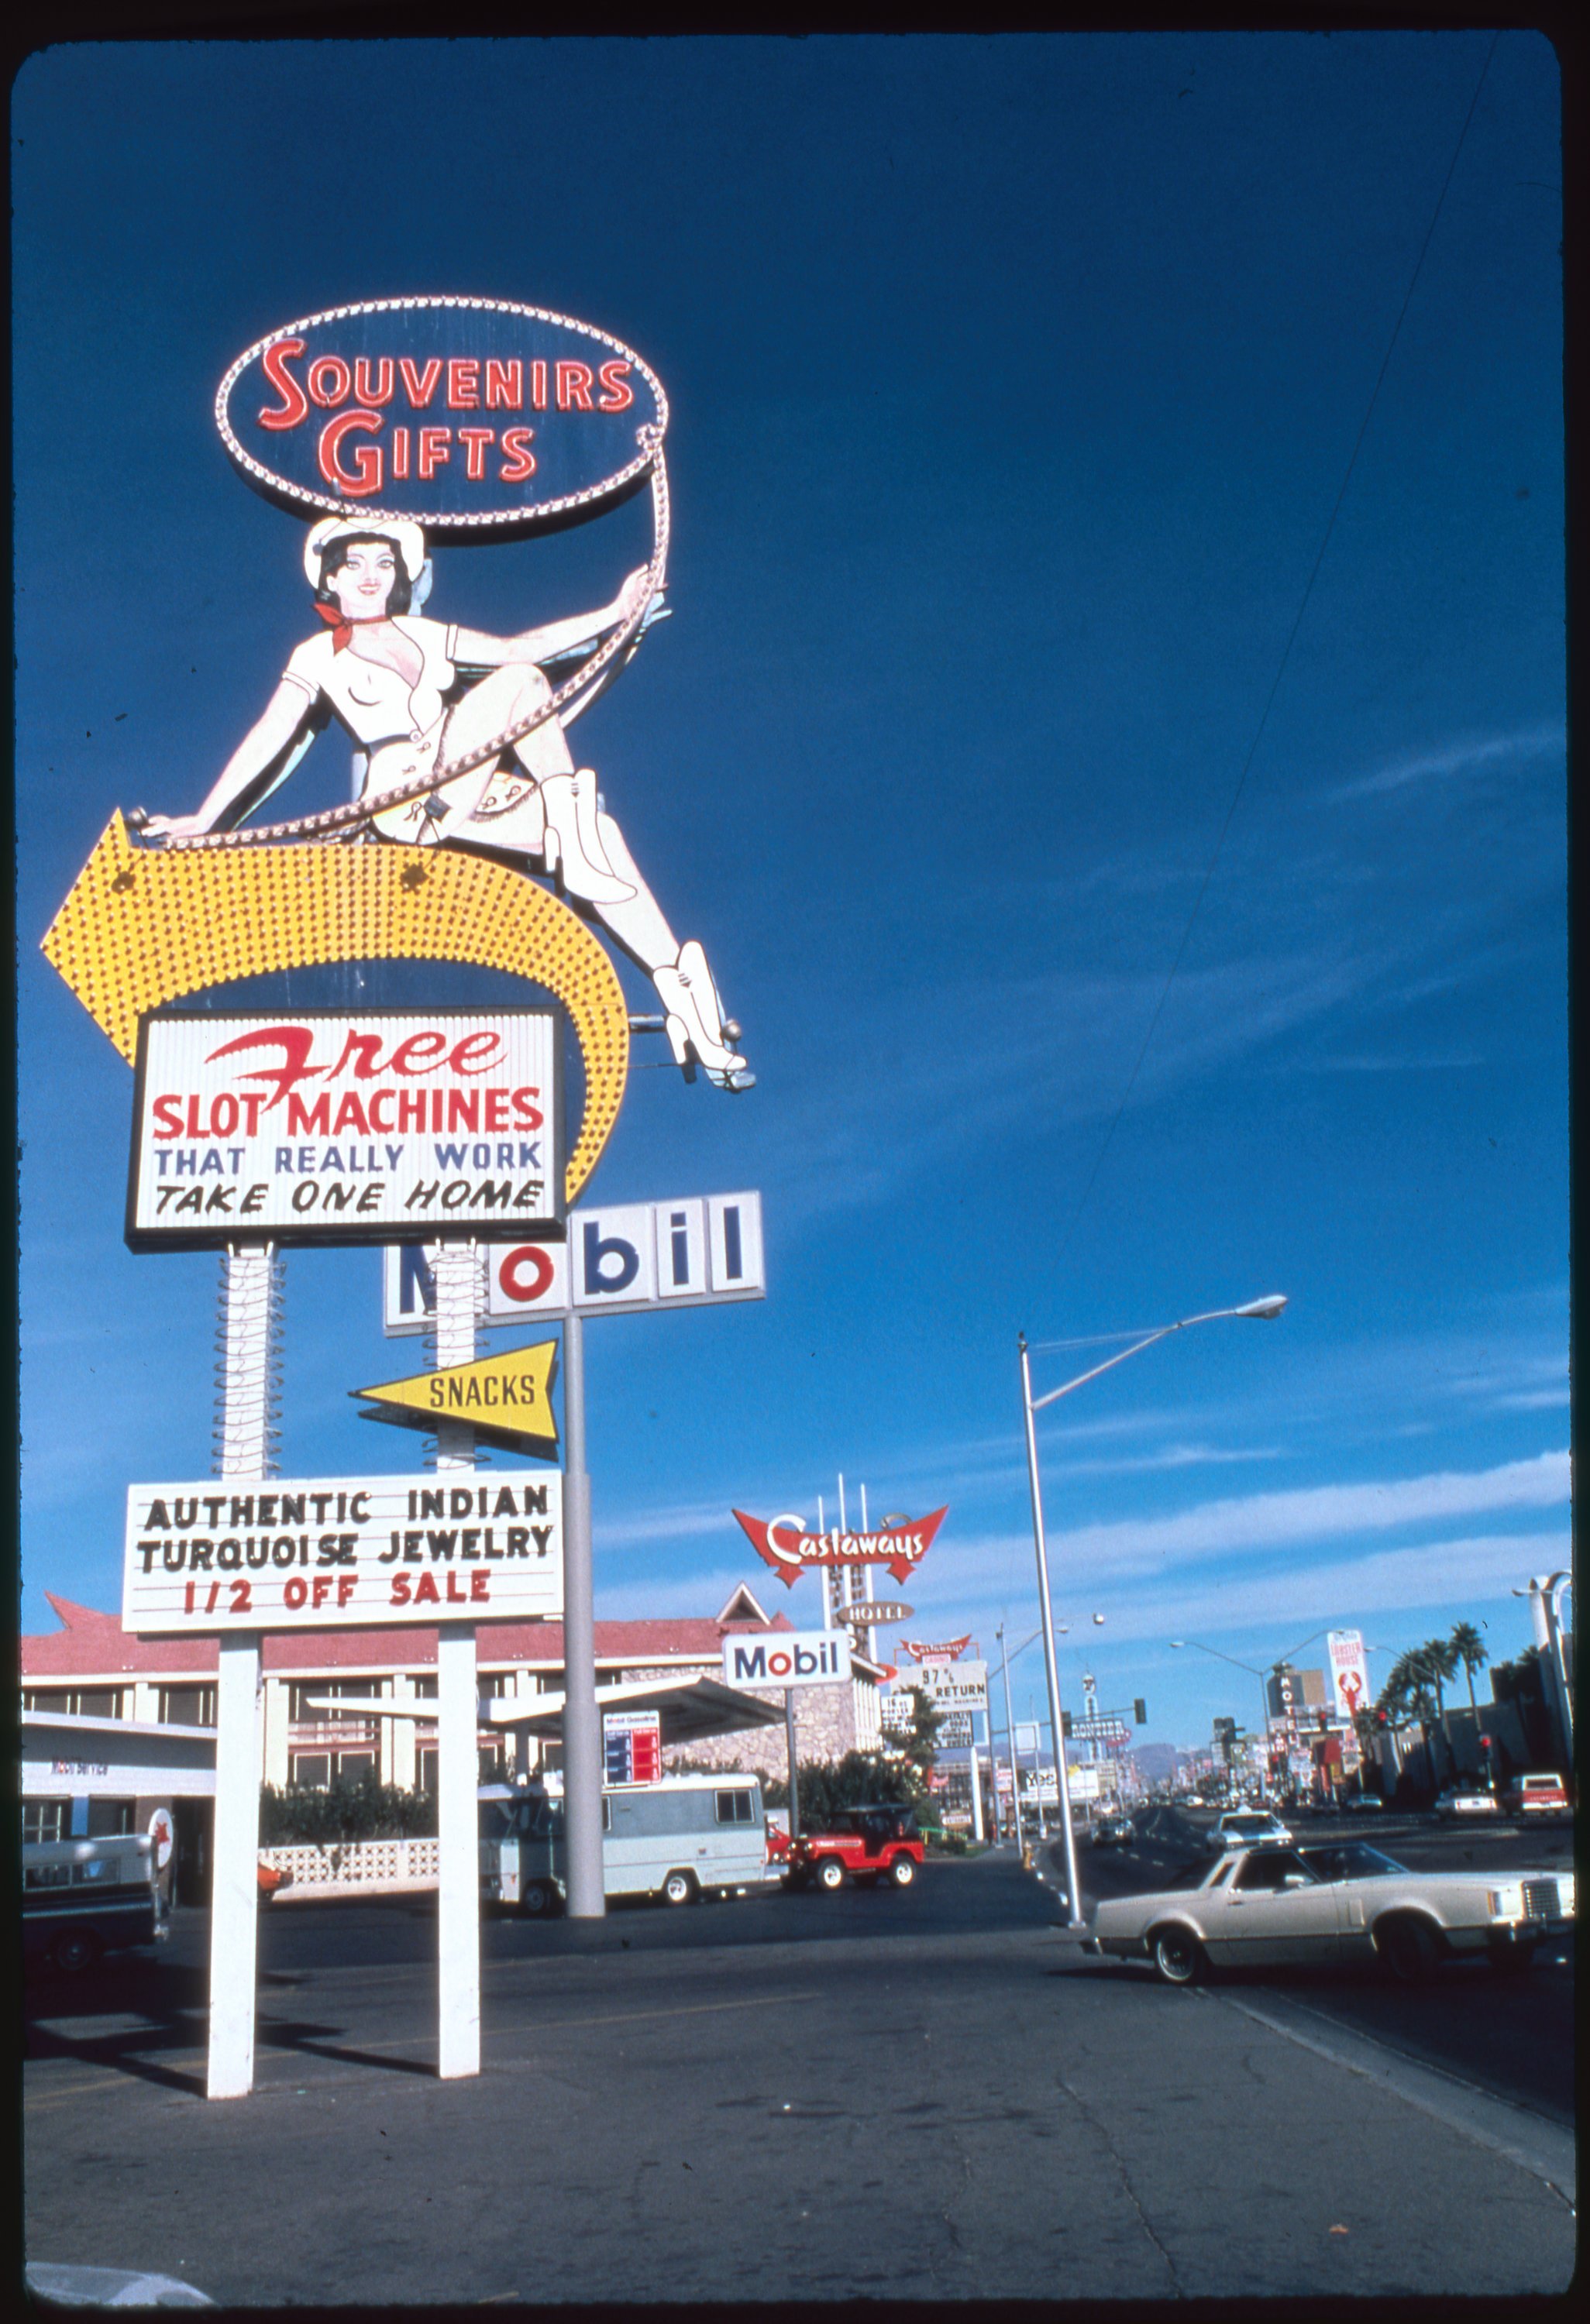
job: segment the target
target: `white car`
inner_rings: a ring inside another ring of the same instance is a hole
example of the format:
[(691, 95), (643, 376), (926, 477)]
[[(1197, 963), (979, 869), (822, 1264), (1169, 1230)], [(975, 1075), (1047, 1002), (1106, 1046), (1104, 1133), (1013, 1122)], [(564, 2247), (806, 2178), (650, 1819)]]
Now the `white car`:
[(1501, 1803), (1494, 1794), (1474, 1786), (1465, 1784), (1447, 1787), (1434, 1802), (1434, 1813), (1441, 1817), (1495, 1816), (1501, 1814)]
[(1210, 1852), (1222, 1855), (1233, 1849), (1268, 1844), (1289, 1844), (1293, 1836), (1290, 1829), (1269, 1810), (1247, 1809), (1221, 1815), (1206, 1837), (1206, 1844)]
[(1105, 1900), (1095, 1906), (1082, 1943), (1085, 1951), (1151, 1961), (1166, 1982), (1188, 1985), (1209, 1965), (1236, 1968), (1378, 1959), (1398, 1978), (1419, 1978), (1448, 1956), (1484, 1955), (1499, 1969), (1524, 1969), (1539, 1942), (1571, 1935), (1576, 1904), (1573, 1870), (1415, 1872), (1355, 1839), (1327, 1845), (1234, 1850), (1209, 1867), (1194, 1862), (1157, 1892)]

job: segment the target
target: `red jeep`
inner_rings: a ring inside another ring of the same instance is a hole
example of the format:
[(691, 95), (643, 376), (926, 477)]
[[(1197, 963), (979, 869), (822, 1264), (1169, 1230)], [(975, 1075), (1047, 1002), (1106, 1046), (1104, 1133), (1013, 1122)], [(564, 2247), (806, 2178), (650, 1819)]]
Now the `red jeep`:
[(814, 1886), (829, 1893), (839, 1888), (847, 1873), (858, 1886), (874, 1886), (883, 1879), (899, 1889), (911, 1886), (926, 1853), (911, 1807), (892, 1803), (855, 1807), (839, 1812), (822, 1831), (802, 1832), (790, 1845), (789, 1885), (797, 1887)]

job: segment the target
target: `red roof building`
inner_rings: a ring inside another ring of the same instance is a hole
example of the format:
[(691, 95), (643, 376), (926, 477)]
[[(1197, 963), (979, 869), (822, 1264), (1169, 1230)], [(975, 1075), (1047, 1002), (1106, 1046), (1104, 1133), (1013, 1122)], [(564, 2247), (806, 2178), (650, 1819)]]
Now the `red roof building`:
[[(371, 1774), (406, 1789), (434, 1781), (435, 1728), (411, 1716), (382, 1716), (382, 1702), (411, 1705), (436, 1695), (437, 1632), (404, 1626), (365, 1631), (332, 1628), (267, 1633), (262, 1641), (265, 1782), (323, 1786), (338, 1775)], [(23, 1709), (193, 1727), (215, 1725), (216, 1639), (153, 1638), (127, 1634), (118, 1616), (46, 1592), (61, 1628), (20, 1640)], [(595, 1625), (597, 1684), (721, 1674), (723, 1640), (730, 1633), (791, 1630), (787, 1614), (768, 1615), (747, 1586), (740, 1585), (716, 1616), (599, 1621)], [(481, 1622), (476, 1630), (480, 1692), (501, 1702), (563, 1690), (563, 1635), (560, 1622)], [(878, 1740), (876, 1666), (859, 1663), (849, 1686), (808, 1691), (844, 1699), (822, 1707), (820, 1756)], [(480, 1729), (483, 1781), (527, 1771), (558, 1751), (495, 1728)]]

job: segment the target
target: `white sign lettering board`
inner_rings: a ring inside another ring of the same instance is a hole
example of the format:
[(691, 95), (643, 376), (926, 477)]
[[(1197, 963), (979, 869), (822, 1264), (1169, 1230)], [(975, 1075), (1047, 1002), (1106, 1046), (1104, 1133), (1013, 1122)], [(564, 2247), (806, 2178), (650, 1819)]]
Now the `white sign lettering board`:
[(851, 1642), (843, 1632), (816, 1630), (729, 1635), (723, 1644), (723, 1678), (729, 1686), (790, 1688), (847, 1680), (851, 1670)]
[(1330, 1631), (1327, 1637), (1332, 1688), (1332, 1706), (1336, 1716), (1350, 1724), (1356, 1712), (1368, 1708), (1371, 1701), (1365, 1651), (1361, 1632), (1356, 1630)]
[(438, 1474), (286, 1480), (281, 1479), (141, 1484), (128, 1488), (122, 1623), (132, 1635), (211, 1635), (223, 1630), (303, 1628), (557, 1617), (562, 1606), (561, 1474), (508, 1475), (455, 1480)]
[(938, 1711), (987, 1711), (987, 1664), (967, 1661), (942, 1665), (918, 1665), (896, 1672), (896, 1688), (902, 1692), (914, 1688), (925, 1694)]
[(249, 1013), (161, 1012), (141, 1020), (125, 1238), (134, 1250), (218, 1247), (253, 1238), (284, 1243), (389, 1242), (405, 1233), (560, 1231), (563, 1215), (559, 1016), (554, 1010), (430, 1010)]
[[(765, 1295), (760, 1194), (742, 1192), (598, 1210), (579, 1208), (568, 1214), (566, 1243), (495, 1240), (487, 1246), (483, 1324), (489, 1328), (568, 1312), (571, 1302), (583, 1314), (601, 1311), (633, 1313), (668, 1305), (690, 1305), (759, 1298)], [(434, 1310), (434, 1244), (393, 1247), (384, 1250), (383, 1327), (387, 1337), (423, 1333)]]

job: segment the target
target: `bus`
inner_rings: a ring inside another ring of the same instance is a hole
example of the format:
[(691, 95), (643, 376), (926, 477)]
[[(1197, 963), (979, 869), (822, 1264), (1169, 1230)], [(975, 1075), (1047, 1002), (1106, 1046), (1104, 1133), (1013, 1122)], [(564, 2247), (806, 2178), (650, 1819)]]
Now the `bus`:
[(80, 1975), (108, 1951), (157, 1942), (170, 1933), (160, 1895), (153, 1840), (145, 1833), (22, 1844), (22, 1898), (24, 1964), (50, 1967), (66, 1975)]
[[(672, 1776), (650, 1784), (611, 1787), (603, 1793), (604, 1888), (608, 1898), (644, 1896), (677, 1904), (779, 1885), (780, 1873), (769, 1861), (766, 1816), (758, 1776), (726, 1774)], [(483, 1900), (536, 1916), (556, 1910), (567, 1894), (562, 1797), (539, 1784), (527, 1788), (482, 1786), (479, 1795), (480, 1879)]]

